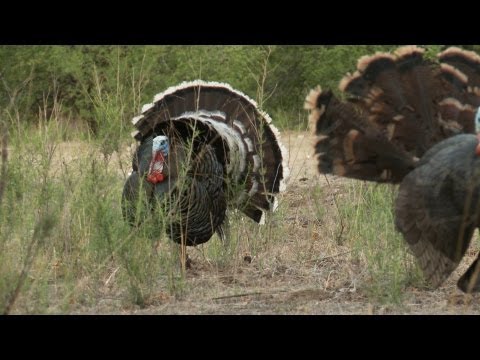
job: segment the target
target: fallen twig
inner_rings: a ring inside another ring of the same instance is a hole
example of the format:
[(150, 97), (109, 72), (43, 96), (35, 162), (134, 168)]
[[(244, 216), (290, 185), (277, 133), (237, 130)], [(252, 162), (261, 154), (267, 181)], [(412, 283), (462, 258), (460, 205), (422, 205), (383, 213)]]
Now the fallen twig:
[(257, 295), (270, 295), (278, 293), (288, 292), (292, 290), (288, 290), (282, 289), (284, 290), (280, 290), (269, 292), (252, 292), (239, 294), (222, 296), (213, 298), (210, 300), (218, 300), (231, 298), (242, 297)]
[(317, 263), (323, 261), (327, 259), (333, 258), (347, 254), (352, 252), (354, 250), (349, 250), (347, 251), (342, 252), (332, 255), (323, 257), (320, 259), (314, 261)]

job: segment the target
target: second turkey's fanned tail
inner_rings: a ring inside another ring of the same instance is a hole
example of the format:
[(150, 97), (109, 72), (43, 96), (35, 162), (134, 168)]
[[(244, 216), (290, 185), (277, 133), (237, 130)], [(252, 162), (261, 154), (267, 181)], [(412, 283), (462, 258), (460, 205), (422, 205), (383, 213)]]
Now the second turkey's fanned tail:
[(398, 182), (415, 167), (416, 160), (435, 144), (451, 136), (463, 133), (472, 133), (476, 130), (474, 122), (476, 107), (480, 102), (480, 57), (473, 53), (451, 48), (439, 54), (440, 64), (423, 58), (425, 50), (415, 46), (404, 46), (392, 53), (378, 53), (360, 58), (355, 73), (346, 75), (340, 82), (340, 90), (350, 96), (347, 101), (338, 101), (330, 91), (323, 91), (319, 88), (311, 91), (306, 101), (306, 108), (310, 110), (310, 125), (319, 139), (315, 149), (319, 159), (319, 171), (360, 179), (383, 182)]
[(227, 84), (197, 80), (172, 87), (154, 97), (154, 102), (143, 106), (142, 114), (131, 120), (137, 130), (131, 136), (140, 141), (154, 135), (163, 134), (206, 143), (212, 146), (225, 169), (225, 180), (230, 189), (243, 188), (233, 201), (244, 213), (257, 222), (263, 222), (265, 212), (275, 210), (277, 203), (276, 195), (285, 189), (285, 183), (288, 177), (288, 154), (281, 142), (279, 132), (271, 123), (270, 116), (258, 108), (256, 102)]

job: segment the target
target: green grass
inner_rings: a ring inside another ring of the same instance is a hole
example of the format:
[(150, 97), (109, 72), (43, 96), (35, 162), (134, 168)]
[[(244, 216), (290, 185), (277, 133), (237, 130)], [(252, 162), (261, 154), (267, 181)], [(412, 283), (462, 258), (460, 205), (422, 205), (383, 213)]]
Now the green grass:
[[(69, 305), (78, 302), (88, 306), (96, 304), (106, 281), (115, 269), (120, 268), (116, 276), (127, 290), (130, 301), (142, 307), (156, 283), (156, 275), (164, 271), (172, 278), (176, 276), (171, 266), (161, 267), (166, 262), (152, 252), (154, 239), (162, 239), (153, 226), (151, 219), (139, 228), (132, 229), (123, 221), (120, 205), (121, 192), (125, 178), (113, 159), (101, 156), (103, 148), (93, 142), (86, 145), (73, 161), (66, 163), (59, 160), (61, 150), (55, 146), (50, 134), (40, 131), (29, 133), (28, 142), (17, 143), (15, 138), (7, 165), (6, 184), (0, 215), (2, 269), (0, 278), (4, 280), (0, 285), (2, 297), (0, 307), (4, 312), (12, 307), (15, 301), (19, 301), (19, 308), (25, 311), (41, 312), (41, 308), (47, 309), (54, 305), (61, 304), (62, 309), (67, 310)], [(31, 304), (43, 304), (39, 309), (37, 305), (30, 308)]]
[(395, 186), (389, 185), (379, 185), (363, 182), (356, 182), (348, 186), (348, 192), (338, 200), (339, 212), (344, 221), (346, 228), (344, 239), (352, 249), (354, 258), (366, 267), (368, 278), (365, 288), (371, 297), (383, 303), (401, 304), (402, 296), (408, 286), (422, 286), (422, 279), (420, 270), (416, 265), (413, 256), (408, 253), (407, 246), (400, 233), (395, 230), (394, 223), (394, 202), (397, 190)]
[(37, 126), (21, 125), (20, 109), (10, 107), (3, 112), (4, 129), (9, 129), (8, 144), (8, 161), (4, 161), (1, 182), (4, 190), (0, 206), (0, 246), (1, 250), (0, 285), (0, 312), (7, 313), (14, 311), (26, 312), (65, 311), (78, 304), (89, 306), (96, 303), (114, 276), (127, 291), (126, 299), (142, 307), (155, 285), (157, 274), (162, 263), (152, 252), (153, 239), (157, 236), (147, 224), (139, 229), (132, 229), (123, 221), (120, 205), (121, 191), (128, 172), (129, 163), (116, 156), (127, 138), (124, 118), (126, 111), (121, 96), (104, 92), (101, 85), (97, 82), (97, 95), (93, 100), (99, 130), (93, 138), (90, 133), (84, 133), (76, 139), (77, 150), (61, 142), (72, 139), (65, 135), (72, 132), (58, 102), (52, 111), (40, 111)]

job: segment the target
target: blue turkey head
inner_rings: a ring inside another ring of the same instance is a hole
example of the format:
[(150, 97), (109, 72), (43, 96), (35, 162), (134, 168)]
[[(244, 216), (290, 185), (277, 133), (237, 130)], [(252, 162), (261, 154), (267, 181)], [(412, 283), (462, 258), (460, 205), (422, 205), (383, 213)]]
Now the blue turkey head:
[(162, 135), (158, 136), (153, 139), (152, 151), (152, 154), (154, 157), (156, 152), (161, 151), (164, 157), (168, 157), (169, 147), (169, 141), (167, 137)]

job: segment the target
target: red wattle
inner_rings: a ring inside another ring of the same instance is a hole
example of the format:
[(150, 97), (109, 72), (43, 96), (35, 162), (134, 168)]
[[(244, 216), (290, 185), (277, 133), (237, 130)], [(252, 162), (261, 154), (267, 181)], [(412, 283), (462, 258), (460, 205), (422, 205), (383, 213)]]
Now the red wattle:
[(165, 157), (163, 155), (161, 151), (158, 151), (153, 158), (150, 164), (148, 176), (147, 174), (147, 181), (148, 181), (153, 184), (156, 184), (160, 182), (164, 181), (165, 177), (163, 173), (163, 165), (165, 161)]
[(154, 173), (150, 173), (147, 177), (147, 181), (152, 182), (150, 183), (156, 184), (160, 182), (164, 181), (164, 176), (162, 173), (156, 172), (152, 172)]

